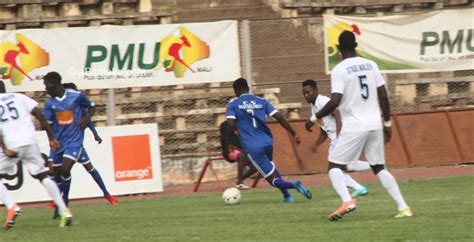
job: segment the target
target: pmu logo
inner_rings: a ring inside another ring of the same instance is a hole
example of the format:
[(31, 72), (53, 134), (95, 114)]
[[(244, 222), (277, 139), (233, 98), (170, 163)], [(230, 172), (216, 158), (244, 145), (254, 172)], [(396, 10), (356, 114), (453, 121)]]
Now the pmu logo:
[(16, 44), (9, 41), (0, 42), (0, 73), (3, 80), (11, 80), (12, 85), (20, 85), (25, 78), (33, 80), (28, 74), (34, 69), (49, 65), (49, 55), (47, 51), (42, 48), (37, 44), (22, 34), (16, 34)]
[(344, 31), (350, 31), (357, 35), (361, 35), (361, 33), (359, 27), (355, 24), (349, 25), (351, 24), (345, 23), (347, 22), (340, 21), (330, 26), (326, 29), (327, 37), (327, 41), (328, 55), (331, 57), (337, 54), (338, 52), (337, 45), (339, 44), (338, 39), (340, 34)]
[(163, 69), (167, 72), (173, 72), (176, 78), (180, 78), (184, 76), (186, 71), (195, 72), (191, 65), (197, 61), (209, 58), (210, 54), (210, 49), (207, 43), (203, 41), (184, 26), (179, 27), (179, 36), (171, 35), (164, 38), (160, 41), (151, 46), (144, 43), (131, 43), (126, 46), (120, 46), (116, 43), (109, 46), (97, 45), (89, 45), (87, 48), (87, 54), (84, 68), (86, 72), (91, 71), (95, 65), (100, 63), (108, 65), (108, 70), (130, 70), (135, 69), (157, 71)]

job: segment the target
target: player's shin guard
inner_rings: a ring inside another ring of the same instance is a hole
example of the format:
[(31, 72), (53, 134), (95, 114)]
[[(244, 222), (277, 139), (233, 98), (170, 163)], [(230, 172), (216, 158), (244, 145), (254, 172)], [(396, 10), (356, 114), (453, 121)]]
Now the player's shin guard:
[(62, 192), (63, 198), (64, 201), (66, 205), (68, 205), (69, 199), (69, 193), (72, 177), (70, 176), (66, 178), (65, 179), (62, 175), (61, 178), (61, 186), (60, 188)]
[(104, 194), (104, 196), (110, 195), (103, 181), (99, 172), (94, 168), (91, 168), (93, 169), (89, 171), (90, 175), (92, 176), (94, 180), (100, 188)]

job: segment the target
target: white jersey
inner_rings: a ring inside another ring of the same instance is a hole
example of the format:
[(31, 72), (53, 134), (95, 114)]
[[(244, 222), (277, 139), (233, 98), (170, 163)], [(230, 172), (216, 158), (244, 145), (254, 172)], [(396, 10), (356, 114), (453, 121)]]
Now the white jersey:
[(36, 101), (22, 94), (16, 93), (5, 93), (0, 95), (0, 130), (3, 136), (3, 140), (7, 148), (11, 149), (29, 145), (36, 144), (36, 136), (34, 124), (31, 118), (31, 112), (38, 104)]
[[(316, 120), (316, 118), (315, 114), (318, 112), (329, 102), (330, 98), (325, 96), (319, 95), (318, 95), (315, 100), (314, 104), (311, 104), (311, 111), (312, 113), (311, 120)], [(322, 118), (324, 124), (319, 126), (327, 133), (336, 131), (336, 121), (335, 117), (331, 114), (328, 115)]]
[(331, 75), (331, 79), (332, 93), (339, 93), (343, 94), (342, 99), (338, 108), (341, 115), (343, 125), (342, 130), (345, 132), (359, 132), (382, 129), (381, 115), (378, 100), (377, 88), (385, 84), (385, 82), (376, 63), (367, 59), (359, 57), (346, 58), (334, 68)]

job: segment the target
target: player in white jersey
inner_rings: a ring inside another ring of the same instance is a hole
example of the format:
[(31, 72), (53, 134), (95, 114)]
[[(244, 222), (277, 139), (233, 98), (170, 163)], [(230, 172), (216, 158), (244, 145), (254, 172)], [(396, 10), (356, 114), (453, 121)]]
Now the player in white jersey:
[[(47, 122), (41, 111), (37, 107), (38, 103), (25, 95), (17, 93), (5, 93), (5, 88), (4, 83), (0, 80), (0, 144), (2, 152), (0, 152), (0, 174), (12, 174), (15, 170), (17, 163), (21, 160), (32, 176), (40, 181), (48, 193), (58, 206), (61, 214), (60, 227), (69, 226), (72, 221), (72, 214), (65, 204), (57, 186), (48, 176), (48, 170), (44, 165), (40, 150), (36, 141), (36, 134), (34, 125), (31, 119), (31, 114), (36, 117), (42, 126), (47, 132), (52, 150), (58, 149), (60, 145), (54, 137), (53, 130)], [(5, 205), (8, 210), (7, 217), (3, 227), (6, 231), (14, 225), (16, 216), (21, 215), (21, 210), (19, 206), (14, 203), (9, 193), (4, 184), (0, 182), (0, 199)]]
[[(357, 45), (354, 33), (346, 30), (340, 34), (338, 48), (342, 55), (343, 59), (332, 71), (331, 78), (332, 93), (330, 101), (315, 115), (320, 123), (322, 118), (330, 114), (338, 107), (343, 124), (341, 132), (334, 146), (329, 153), (329, 176), (333, 186), (343, 203), (339, 208), (329, 215), (329, 220), (334, 221), (341, 219), (344, 214), (351, 212), (356, 209), (356, 200), (352, 199), (346, 186), (343, 172), (347, 164), (359, 158), (362, 150), (374, 173), (379, 179), (381, 183), (398, 205), (399, 212), (395, 218), (409, 217), (414, 215), (406, 203), (401, 193), (396, 180), (390, 172), (385, 169), (384, 143), (390, 142), (391, 135), (390, 107), (384, 80), (376, 63), (367, 59), (358, 57), (355, 49)], [(381, 108), (383, 115), (383, 128), (380, 112)]]
[[(340, 115), (337, 109), (330, 114), (322, 118), (323, 123), (319, 123), (320, 129), (319, 135), (313, 148), (313, 152), (317, 152), (317, 148), (328, 138), (330, 139), (330, 144), (329, 149), (332, 149), (337, 141), (337, 137), (340, 132), (342, 124)], [(330, 99), (327, 97), (319, 94), (316, 82), (313, 80), (307, 80), (302, 83), (302, 92), (307, 102), (311, 104), (311, 118), (306, 121), (305, 125), (306, 131), (312, 132), (312, 128), (317, 121), (315, 115)], [(349, 174), (345, 173), (345, 178), (346, 186), (354, 189), (350, 197), (363, 196), (368, 194), (367, 188), (363, 186), (353, 179)], [(367, 162), (356, 160), (347, 165), (347, 171), (361, 171), (370, 169), (370, 166)]]

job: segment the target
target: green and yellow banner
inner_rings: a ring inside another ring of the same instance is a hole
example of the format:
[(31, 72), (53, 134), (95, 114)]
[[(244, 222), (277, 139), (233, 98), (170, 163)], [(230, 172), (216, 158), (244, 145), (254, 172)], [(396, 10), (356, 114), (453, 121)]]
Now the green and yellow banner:
[(474, 69), (474, 8), (468, 7), (463, 9), (433, 11), (424, 13), (386, 16), (380, 17), (356, 17), (329, 15), (324, 15), (325, 54), (326, 64), (326, 72), (330, 73), (332, 69), (341, 59), (337, 46), (338, 42), (338, 36), (345, 30), (354, 32), (358, 43), (357, 51), (358, 55), (375, 61), (383, 72), (388, 73), (421, 72), (449, 71)]

